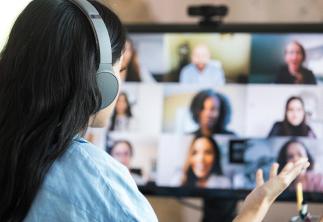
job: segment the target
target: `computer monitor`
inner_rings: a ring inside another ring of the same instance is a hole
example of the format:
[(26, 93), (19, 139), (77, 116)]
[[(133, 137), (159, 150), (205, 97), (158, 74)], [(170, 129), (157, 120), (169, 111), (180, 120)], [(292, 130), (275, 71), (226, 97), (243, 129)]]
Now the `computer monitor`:
[(115, 110), (106, 129), (89, 129), (86, 137), (103, 148), (122, 163), (128, 167), (139, 187), (146, 194), (183, 197), (190, 196), (242, 199), (255, 185), (255, 173), (258, 168), (262, 168), (267, 179), (271, 163), (278, 162), (281, 166), (302, 156), (310, 158), (311, 166), (307, 171), (302, 173), (280, 198), (280, 200), (291, 200), (295, 198), (294, 187), (297, 182), (303, 183), (305, 198), (309, 201), (323, 202), (323, 89), (321, 85), (323, 78), (323, 30), (319, 25), (224, 25), (217, 27), (182, 26), (178, 25), (170, 26), (154, 25), (156, 26), (130, 26), (124, 58), (127, 69), (120, 75), (124, 80)]

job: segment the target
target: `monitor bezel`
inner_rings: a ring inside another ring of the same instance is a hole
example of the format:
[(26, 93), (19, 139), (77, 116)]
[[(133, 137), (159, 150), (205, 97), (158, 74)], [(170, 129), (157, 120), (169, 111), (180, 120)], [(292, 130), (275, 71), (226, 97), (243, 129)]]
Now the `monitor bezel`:
[(323, 23), (314, 23), (292, 24), (285, 23), (279, 24), (268, 23), (264, 24), (258, 23), (248, 24), (244, 24), (226, 23), (228, 24), (212, 25), (184, 24), (131, 24), (125, 25), (128, 33), (177, 33), (191, 32), (196, 33), (206, 33), (215, 32), (222, 33), (220, 32), (249, 33), (323, 33)]

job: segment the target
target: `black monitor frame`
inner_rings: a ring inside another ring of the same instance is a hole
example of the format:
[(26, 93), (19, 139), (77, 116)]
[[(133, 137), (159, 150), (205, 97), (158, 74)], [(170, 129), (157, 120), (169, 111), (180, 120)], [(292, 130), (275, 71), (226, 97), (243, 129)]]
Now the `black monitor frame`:
[(323, 33), (323, 23), (314, 23), (292, 24), (285, 23), (279, 24), (272, 24), (268, 23), (264, 24), (257, 23), (251, 24), (243, 24), (227, 23), (229, 24), (211, 25), (202, 25), (186, 24), (152, 24), (130, 25), (126, 25), (126, 28), (129, 33), (177, 33), (192, 32), (199, 33), (220, 32), (218, 33), (224, 32), (245, 33), (243, 32), (254, 33)]
[[(236, 24), (233, 23), (229, 24), (208, 25), (186, 24), (139, 24), (133, 25), (129, 24), (125, 26), (129, 34), (160, 33), (183, 33), (187, 32), (196, 33), (208, 33), (212, 32), (223, 33), (318, 33), (316, 34), (323, 33), (323, 23), (314, 23), (292, 24), (284, 23), (286, 24), (272, 24), (268, 23), (264, 24), (257, 23), (251, 24)], [(206, 189), (196, 188), (192, 189), (179, 187), (171, 187), (157, 186), (154, 184), (149, 184), (144, 186), (138, 186), (139, 189), (143, 194), (148, 195), (179, 198), (188, 197), (211, 198), (237, 200), (244, 199), (251, 190), (217, 189)], [(304, 199), (310, 202), (323, 203), (323, 193), (317, 192), (304, 192)], [(277, 201), (296, 201), (296, 196), (295, 192), (286, 191), (278, 197)]]

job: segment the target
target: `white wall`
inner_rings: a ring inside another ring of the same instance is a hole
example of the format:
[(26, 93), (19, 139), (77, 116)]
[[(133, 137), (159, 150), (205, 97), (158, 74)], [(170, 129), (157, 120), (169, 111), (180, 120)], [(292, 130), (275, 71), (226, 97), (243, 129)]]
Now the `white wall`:
[(246, 121), (248, 122), (246, 136), (257, 137), (266, 137), (270, 131), (275, 121), (282, 121), (284, 117), (285, 105), (289, 97), (294, 96), (301, 96), (305, 103), (305, 110), (312, 113), (312, 115), (308, 122), (318, 138), (323, 138), (323, 120), (321, 114), (323, 112), (322, 95), (322, 89), (317, 87), (309, 86), (296, 86), (276, 85), (249, 85), (248, 90), (247, 112)]
[(14, 22), (18, 15), (22, 10), (31, 0), (12, 0), (8, 1), (2, 0), (0, 2), (0, 50), (2, 49), (6, 42), (11, 28)]

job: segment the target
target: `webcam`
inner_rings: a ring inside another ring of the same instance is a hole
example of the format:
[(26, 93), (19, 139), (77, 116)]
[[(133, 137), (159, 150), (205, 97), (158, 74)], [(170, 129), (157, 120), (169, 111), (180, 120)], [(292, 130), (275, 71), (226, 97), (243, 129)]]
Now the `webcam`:
[(214, 24), (218, 25), (222, 23), (222, 19), (228, 14), (228, 7), (225, 5), (195, 5), (193, 6), (189, 6), (187, 10), (188, 15), (193, 17), (201, 17), (201, 19), (199, 23), (201, 25), (214, 25)]

